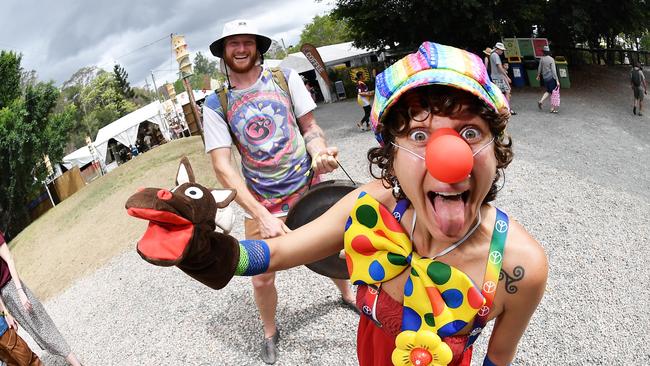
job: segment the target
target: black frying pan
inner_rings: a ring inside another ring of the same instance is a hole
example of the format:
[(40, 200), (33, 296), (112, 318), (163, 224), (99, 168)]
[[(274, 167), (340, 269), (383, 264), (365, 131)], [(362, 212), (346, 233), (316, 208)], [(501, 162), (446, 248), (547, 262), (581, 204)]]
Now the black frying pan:
[[(357, 188), (359, 185), (347, 180), (329, 180), (317, 184), (311, 187), (307, 193), (289, 210), (286, 221), (286, 225), (293, 230), (310, 222), (321, 215), (347, 194)], [(337, 253), (321, 260), (306, 265), (308, 268), (317, 273), (331, 278), (344, 279), (348, 279), (349, 275), (345, 259), (341, 259)]]

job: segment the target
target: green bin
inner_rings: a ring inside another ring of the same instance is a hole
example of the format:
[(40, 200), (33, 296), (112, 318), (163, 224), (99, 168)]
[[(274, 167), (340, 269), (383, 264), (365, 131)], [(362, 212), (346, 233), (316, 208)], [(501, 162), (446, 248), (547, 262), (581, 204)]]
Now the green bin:
[(524, 65), (524, 69), (526, 70), (527, 77), (530, 87), (540, 87), (540, 82), (537, 78), (538, 70), (538, 60), (533, 57), (535, 56), (525, 56), (523, 61)]
[(568, 64), (564, 56), (556, 56), (555, 61), (557, 70), (557, 74), (560, 82), (560, 86), (562, 89), (569, 88), (571, 86), (568, 69)]

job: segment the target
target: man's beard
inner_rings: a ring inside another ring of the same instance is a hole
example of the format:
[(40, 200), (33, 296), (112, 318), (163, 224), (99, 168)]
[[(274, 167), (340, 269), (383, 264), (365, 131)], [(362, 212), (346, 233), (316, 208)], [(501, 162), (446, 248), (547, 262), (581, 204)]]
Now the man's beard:
[(244, 65), (236, 64), (234, 61), (234, 55), (226, 55), (225, 59), (224, 60), (226, 64), (233, 72), (240, 73), (246, 73), (252, 69), (255, 65), (257, 58), (258, 57), (252, 57), (250, 58), (248, 63)]

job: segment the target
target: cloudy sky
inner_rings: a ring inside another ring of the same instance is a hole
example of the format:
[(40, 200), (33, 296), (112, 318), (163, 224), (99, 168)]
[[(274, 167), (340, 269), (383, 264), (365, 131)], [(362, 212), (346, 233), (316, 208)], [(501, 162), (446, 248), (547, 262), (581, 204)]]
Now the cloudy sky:
[(68, 0), (46, 1), (22, 0), (4, 0), (0, 14), (0, 49), (17, 51), (23, 54), (22, 68), (36, 70), (40, 81), (54, 80), (58, 87), (81, 67), (95, 65), (110, 71), (117, 62), (126, 69), (132, 86), (144, 86), (146, 77), (151, 86), (151, 73), (153, 69), (157, 85), (173, 80), (178, 67), (173, 54), (169, 34), (184, 34), (191, 53), (199, 51), (213, 59), (207, 46), (221, 34), (223, 24), (230, 20), (244, 18), (256, 21), (261, 32), (278, 41), (283, 39), (287, 47), (296, 44), (304, 25), (310, 23), (315, 15), (322, 15), (333, 7), (331, 0), (324, 0), (318, 3), (313, 0), (208, 0), (202, 1), (172, 0), (122, 0), (100, 1)]

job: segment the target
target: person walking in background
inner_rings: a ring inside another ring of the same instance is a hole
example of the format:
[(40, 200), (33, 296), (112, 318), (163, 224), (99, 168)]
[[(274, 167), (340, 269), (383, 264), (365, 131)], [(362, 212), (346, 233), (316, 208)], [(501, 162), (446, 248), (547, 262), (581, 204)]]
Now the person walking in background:
[[(371, 103), (374, 92), (368, 90), (367, 86), (363, 80), (364, 72), (356, 72), (357, 99), (357, 103), (363, 108), (364, 114), (363, 118), (356, 124), (362, 131), (366, 130), (370, 130), (369, 121), (371, 109)], [(363, 126), (365, 123), (365, 129)]]
[(316, 97), (317, 99), (315, 88), (311, 85), (310, 81), (304, 78), (303, 79), (304, 83), (306, 88), (311, 96), (313, 101), (316, 102)]
[[(52, 354), (64, 357), (70, 365), (77, 366), (81, 364), (61, 334), (41, 303), (20, 279), (12, 256), (2, 232), (0, 232), (0, 295), (7, 309), (12, 316), (27, 332), (41, 348)], [(10, 319), (7, 319), (7, 323), (11, 324)]]
[(484, 57), (483, 61), (487, 71), (489, 77), (490, 76), (491, 78), (490, 62), (489, 64), (490, 58), (490, 56), (493, 51), (492, 48), (488, 47), (486, 47), (483, 51)]
[[(245, 210), (245, 238), (250, 239), (265, 239), (283, 235), (291, 231), (284, 223), (288, 211), (307, 191), (311, 182), (318, 182), (318, 175), (336, 170), (338, 148), (327, 146), (323, 132), (312, 115), (316, 105), (297, 72), (290, 69), (272, 69), (263, 65), (263, 54), (269, 49), (271, 39), (259, 33), (257, 27), (249, 20), (235, 20), (224, 25), (222, 36), (211, 44), (210, 49), (213, 55), (222, 59), (222, 64), (229, 86), (207, 97), (204, 108), (205, 150), (210, 156), (215, 173), (222, 187), (237, 190), (236, 202)], [(268, 364), (276, 363), (279, 332), (275, 318), (278, 297), (275, 285), (275, 272), (253, 276), (252, 281), (255, 299), (263, 325), (262, 360)], [(343, 305), (354, 308), (355, 295), (346, 280), (333, 280), (341, 293)], [(234, 144), (242, 157), (241, 164), (245, 182), (230, 163), (231, 148)]]
[(644, 94), (647, 94), (647, 85), (645, 77), (640, 63), (636, 61), (632, 70), (630, 78), (633, 91), (634, 99), (633, 114), (637, 115), (642, 116), (642, 103), (644, 98)]
[[(489, 59), (490, 69), (490, 77), (493, 82), (501, 91), (505, 96), (510, 106), (511, 96), (511, 80), (508, 75), (507, 71), (503, 66), (501, 58), (506, 49), (502, 42), (497, 42), (494, 47)], [(510, 114), (514, 115), (518, 114), (510, 107)]]
[[(551, 95), (556, 88), (559, 88), (559, 81), (556, 69), (555, 61), (551, 55), (550, 48), (547, 46), (543, 46), (543, 56), (539, 62), (537, 77), (536, 78), (542, 82), (546, 90), (538, 102), (538, 107), (541, 111), (542, 109), (544, 101)], [(558, 113), (558, 110), (551, 104), (551, 113)], [(559, 89), (558, 91), (558, 102), (559, 100)]]
[(0, 360), (6, 363), (7, 366), (40, 366), (44, 364), (38, 357), (29, 347), (25, 341), (17, 334), (18, 325), (14, 318), (9, 313), (0, 296), (0, 307), (2, 311), (0, 315)]

